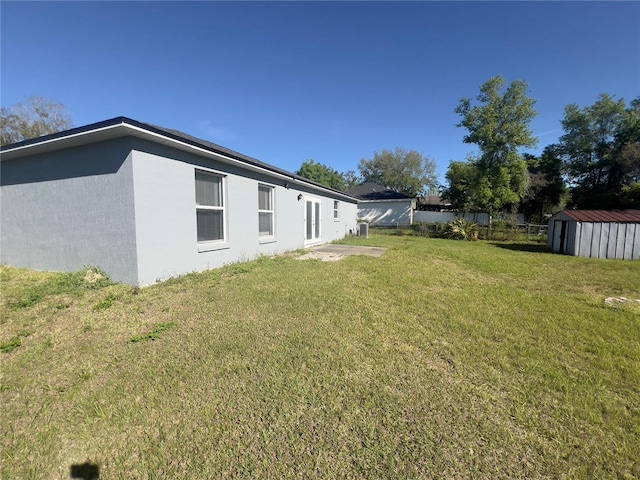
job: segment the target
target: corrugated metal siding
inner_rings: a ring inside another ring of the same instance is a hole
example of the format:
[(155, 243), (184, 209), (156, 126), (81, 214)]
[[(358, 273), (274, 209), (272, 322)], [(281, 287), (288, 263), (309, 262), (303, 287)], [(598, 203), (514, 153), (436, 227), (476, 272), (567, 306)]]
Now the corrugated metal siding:
[(579, 239), (577, 240), (578, 244), (577, 251), (576, 255), (581, 256), (590, 257), (592, 249), (593, 243), (593, 223), (586, 223), (578, 222), (578, 226), (580, 231)]
[(625, 246), (624, 259), (629, 259), (631, 260), (640, 259), (640, 224), (632, 224), (627, 226), (627, 229)]
[(625, 249), (626, 228), (626, 224), (617, 224), (617, 228), (616, 237), (614, 258), (619, 258), (624, 259)]
[[(577, 222), (569, 219), (566, 215), (558, 214), (549, 221), (547, 245), (552, 251), (557, 252), (591, 258), (636, 260), (640, 259), (640, 223), (614, 222)], [(563, 223), (566, 223), (566, 236), (563, 246), (561, 236)]]
[[(577, 234), (575, 238), (575, 255), (591, 258), (620, 259), (634, 260), (640, 258), (640, 224), (618, 223), (607, 223), (577, 222)], [(572, 254), (570, 245), (565, 253)]]

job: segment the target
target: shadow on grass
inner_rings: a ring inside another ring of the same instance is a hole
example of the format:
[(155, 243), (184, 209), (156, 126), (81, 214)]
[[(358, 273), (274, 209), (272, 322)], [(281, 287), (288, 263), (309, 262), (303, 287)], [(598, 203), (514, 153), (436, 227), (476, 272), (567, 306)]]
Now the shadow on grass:
[(72, 479), (93, 480), (99, 480), (99, 466), (95, 464), (88, 462), (83, 463), (85, 464), (77, 464), (71, 465), (70, 470), (70, 476)]
[(518, 243), (509, 243), (495, 242), (491, 242), (491, 244), (497, 247), (514, 251), (532, 252), (539, 253), (544, 253), (548, 252), (547, 248), (545, 244)]

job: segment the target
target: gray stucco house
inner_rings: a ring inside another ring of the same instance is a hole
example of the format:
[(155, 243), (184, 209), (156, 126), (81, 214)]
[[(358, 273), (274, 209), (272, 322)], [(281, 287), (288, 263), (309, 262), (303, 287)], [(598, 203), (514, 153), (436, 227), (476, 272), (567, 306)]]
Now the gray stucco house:
[(89, 265), (101, 267), (112, 279), (134, 285), (145, 286), (177, 275), (214, 268), (263, 255), (272, 255), (342, 238), (356, 229), (357, 199), (239, 153), (177, 131), (143, 123), (124, 117), (117, 118), (2, 147), (0, 151), (1, 184), (0, 261), (5, 264), (42, 270), (73, 271)]
[(374, 183), (366, 183), (349, 190), (346, 193), (358, 199), (358, 219), (368, 222), (371, 226), (404, 226), (413, 224), (413, 212), (416, 206), (416, 199)]

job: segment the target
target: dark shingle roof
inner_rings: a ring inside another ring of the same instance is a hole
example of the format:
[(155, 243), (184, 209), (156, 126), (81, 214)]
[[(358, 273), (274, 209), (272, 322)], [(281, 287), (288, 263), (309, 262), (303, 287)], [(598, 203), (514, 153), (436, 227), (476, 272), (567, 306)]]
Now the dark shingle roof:
[(575, 221), (594, 222), (611, 222), (634, 223), (640, 222), (640, 210), (564, 210), (563, 213)]
[(346, 196), (352, 196), (347, 193), (336, 190), (285, 170), (219, 145), (193, 136), (180, 131), (138, 121), (123, 116), (122, 116), (40, 137), (25, 140), (13, 144), (1, 146), (0, 152), (20, 148), (75, 136), (85, 133), (125, 124), (131, 126), (181, 142), (240, 161), (246, 164), (289, 177), (293, 180), (299, 180), (308, 184)]
[(346, 194), (357, 198), (361, 200), (384, 200), (407, 199), (412, 199), (414, 198), (374, 183), (367, 183), (351, 189), (345, 192)]

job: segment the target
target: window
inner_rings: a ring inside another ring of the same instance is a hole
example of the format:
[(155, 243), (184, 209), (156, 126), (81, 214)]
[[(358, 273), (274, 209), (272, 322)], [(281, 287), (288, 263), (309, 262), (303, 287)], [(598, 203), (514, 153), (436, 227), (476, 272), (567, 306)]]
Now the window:
[(258, 208), (259, 230), (259, 237), (274, 236), (274, 217), (273, 194), (273, 187), (262, 185), (258, 185)]
[(222, 176), (196, 170), (195, 175), (196, 203), (197, 229), (197, 242), (220, 241), (224, 240), (224, 215), (223, 192), (223, 178)]
[(339, 201), (334, 200), (333, 205), (333, 215), (335, 221), (339, 220)]

